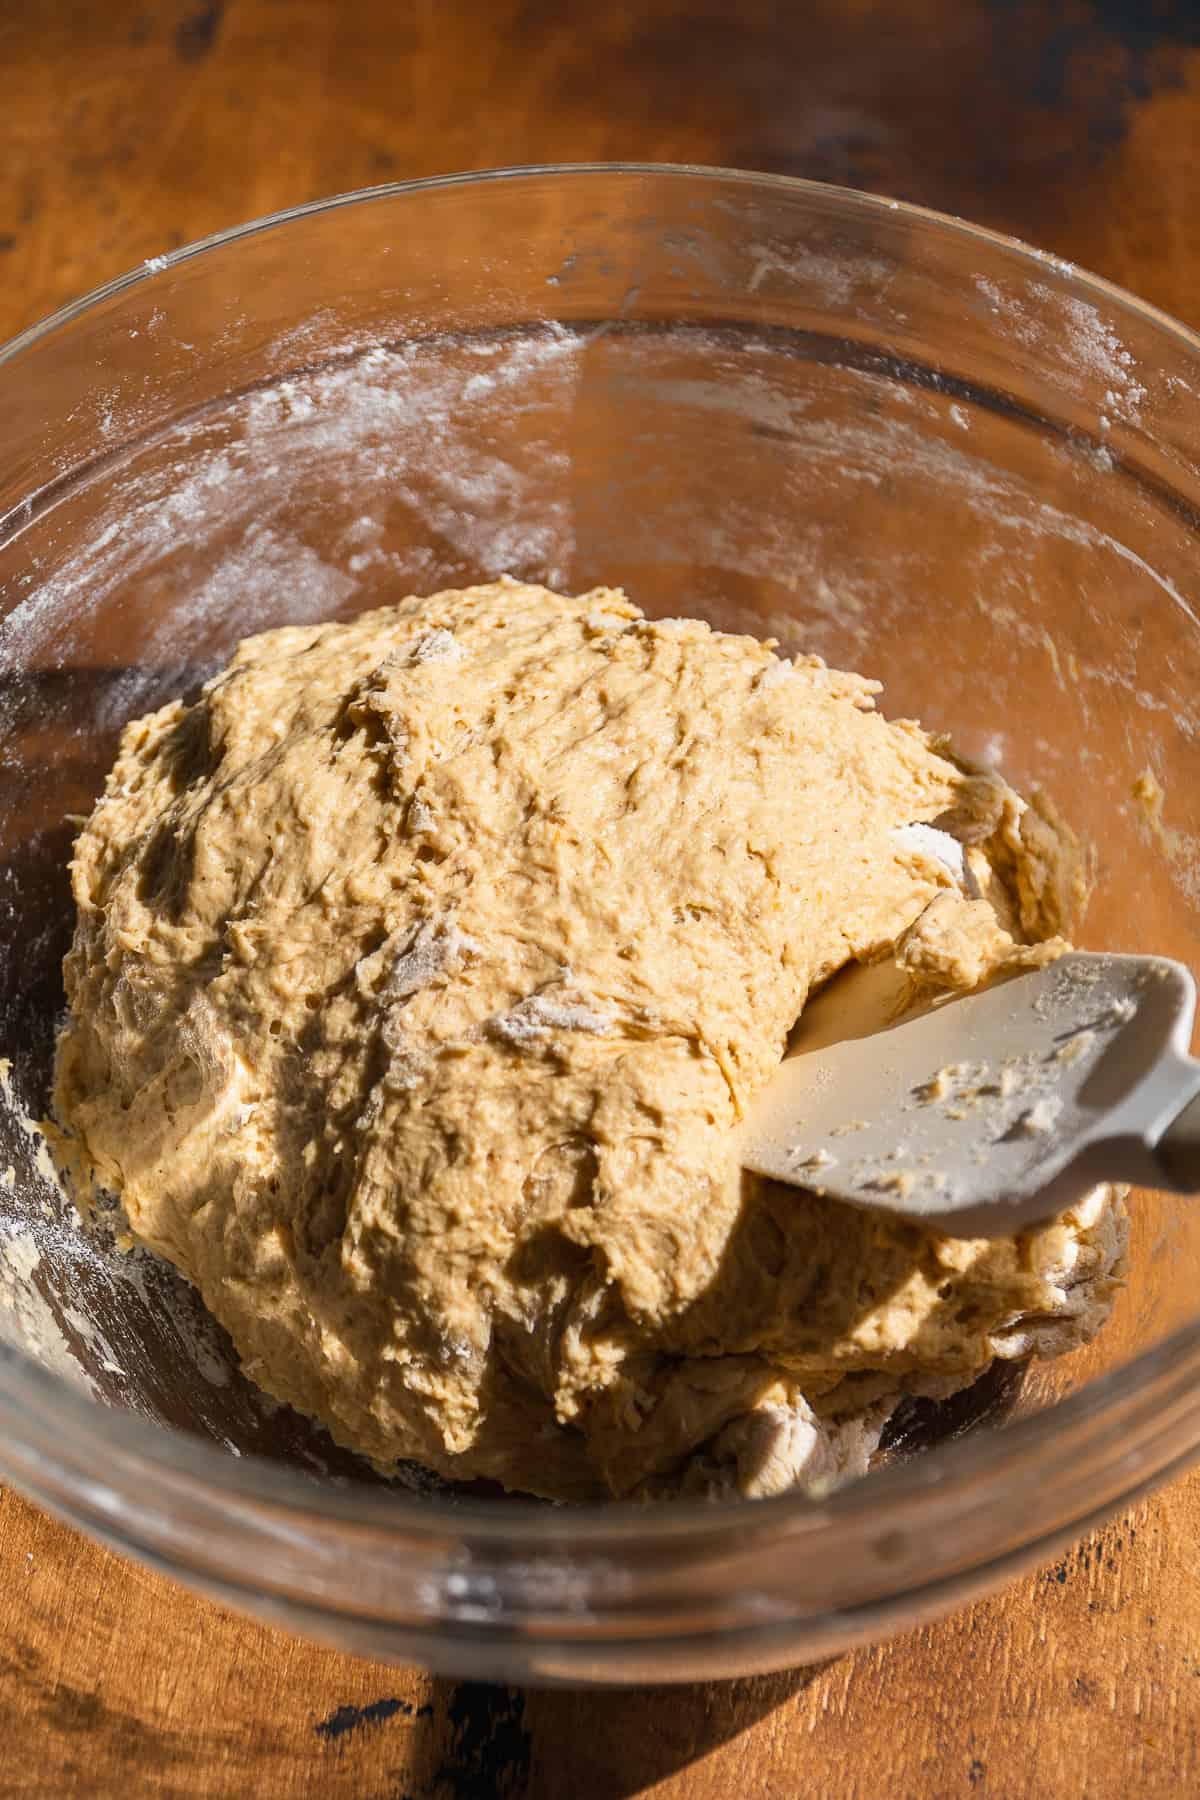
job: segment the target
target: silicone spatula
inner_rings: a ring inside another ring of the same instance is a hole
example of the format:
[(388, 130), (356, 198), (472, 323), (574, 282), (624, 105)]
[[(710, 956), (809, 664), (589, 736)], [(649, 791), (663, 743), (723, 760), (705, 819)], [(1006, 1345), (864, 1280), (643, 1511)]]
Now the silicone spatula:
[(1009, 1234), (1067, 1208), (1102, 1180), (1183, 1191), (1200, 1190), (1200, 1063), (1188, 1054), (1196, 1001), (1196, 984), (1184, 965), (1161, 957), (1071, 952), (1038, 971), (1023, 973), (968, 996), (949, 998), (890, 1027), (797, 1054), (785, 1060), (742, 1126), (741, 1160), (752, 1171), (856, 1205), (918, 1221), (945, 1234), (974, 1237)]

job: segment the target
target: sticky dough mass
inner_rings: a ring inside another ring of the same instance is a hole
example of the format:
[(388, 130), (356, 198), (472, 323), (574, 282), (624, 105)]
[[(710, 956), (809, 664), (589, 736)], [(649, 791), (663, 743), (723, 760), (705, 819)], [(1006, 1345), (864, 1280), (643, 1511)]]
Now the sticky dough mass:
[[(953, 1392), (997, 1357), (1058, 1352), (1087, 1338), (1106, 1316), (1122, 1250), (1122, 1208), (1107, 1190), (1044, 1229), (991, 1243), (950, 1240), (742, 1173), (733, 1127), (778, 1062), (808, 996), (842, 968), (865, 962), (886, 1011), (933, 987), (971, 986), (1063, 928), (1078, 874), (1069, 839), (1051, 817), (908, 721), (888, 722), (873, 706), (874, 683), (689, 620), (648, 621), (616, 590), (571, 597), (502, 582), (404, 602), (345, 623), (279, 629), (247, 640), (193, 706), (177, 702), (127, 727), (106, 791), (74, 848), (77, 933), (65, 967), (71, 1014), (60, 1044), (56, 1108), (94, 1187), (119, 1194), (135, 1236), (183, 1270), (230, 1333), (249, 1376), (385, 1468), (401, 1460), (558, 1499), (730, 1488), (756, 1493), (862, 1466), (901, 1394)], [(967, 845), (964, 871), (948, 866), (924, 822)]]

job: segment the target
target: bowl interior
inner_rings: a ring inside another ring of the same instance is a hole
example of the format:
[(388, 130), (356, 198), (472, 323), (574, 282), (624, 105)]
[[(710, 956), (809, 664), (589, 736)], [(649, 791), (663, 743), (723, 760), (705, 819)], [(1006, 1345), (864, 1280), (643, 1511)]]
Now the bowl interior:
[[(950, 733), (960, 750), (1047, 794), (1095, 853), (1095, 893), (1078, 938), (1087, 947), (1163, 952), (1200, 966), (1200, 650), (1197, 536), (1200, 484), (1187, 444), (1188, 409), (1200, 388), (1200, 347), (1145, 310), (1053, 263), (883, 202), (766, 180), (605, 172), (573, 181), (542, 174), (386, 192), (175, 258), (17, 346), (0, 366), (0, 741), (0, 1336), (103, 1400), (225, 1444), (357, 1480), (372, 1477), (319, 1432), (256, 1394), (186, 1284), (152, 1259), (106, 1249), (78, 1231), (35, 1127), (46, 1110), (72, 913), (66, 870), (75, 824), (100, 791), (122, 723), (204, 680), (246, 634), (507, 573), (573, 590), (618, 583), (652, 615), (695, 614), (881, 678), (884, 710)], [(1108, 1329), (1089, 1349), (979, 1397), (984, 1414), (1045, 1406), (1195, 1318), (1200, 1262), (1200, 1215), (1186, 1200), (1135, 1195), (1130, 1279)]]

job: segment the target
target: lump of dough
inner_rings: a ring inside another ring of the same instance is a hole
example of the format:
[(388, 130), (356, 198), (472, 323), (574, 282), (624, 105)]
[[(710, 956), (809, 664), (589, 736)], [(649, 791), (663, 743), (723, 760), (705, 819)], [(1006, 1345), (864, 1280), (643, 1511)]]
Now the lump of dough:
[[(133, 1233), (189, 1276), (232, 1337), (249, 1376), (385, 1468), (411, 1458), (449, 1478), (484, 1478), (555, 1499), (665, 1492), (720, 1466), (747, 1492), (863, 1464), (870, 1426), (903, 1392), (968, 1381), (994, 1356), (1060, 1349), (1094, 1330), (1105, 1312), (1121, 1248), (1111, 1199), (1013, 1241), (962, 1244), (762, 1181), (739, 1169), (733, 1127), (777, 1063), (809, 993), (845, 966), (889, 959), (900, 982), (972, 985), (996, 956), (1063, 910), (1045, 826), (998, 778), (968, 769), (915, 725), (878, 715), (870, 682), (688, 620), (648, 621), (614, 590), (572, 598), (503, 580), (324, 625), (284, 628), (247, 640), (192, 706), (177, 702), (127, 727), (105, 792), (77, 843), (72, 868), (79, 923), (65, 969), (70, 1015), (58, 1052), (57, 1111), (95, 1185), (120, 1194)], [(929, 846), (942, 830), (963, 841), (974, 872), (967, 890)]]

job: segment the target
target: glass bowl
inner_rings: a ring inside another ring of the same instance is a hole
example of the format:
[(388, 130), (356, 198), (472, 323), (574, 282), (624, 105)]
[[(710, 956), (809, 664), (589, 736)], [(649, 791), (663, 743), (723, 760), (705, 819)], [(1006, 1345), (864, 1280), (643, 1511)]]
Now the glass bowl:
[(0, 1151), (0, 1475), (73, 1523), (234, 1605), (369, 1654), (506, 1681), (638, 1681), (730, 1675), (808, 1661), (932, 1615), (1036, 1560), (1196, 1456), (1200, 1435), (1200, 1211), (1186, 1200), (1135, 1194), (1130, 1279), (1107, 1329), (1088, 1349), (912, 1417), (876, 1473), (836, 1493), (721, 1505), (557, 1509), (412, 1481), (383, 1485), (306, 1423), (256, 1395), (184, 1283), (146, 1257), (115, 1255), (78, 1233), (32, 1122), (44, 1113), (72, 914), (65, 871), (74, 825), (100, 789), (123, 721), (198, 683), (246, 633), (507, 573), (573, 590), (612, 581), (654, 614), (696, 613), (884, 678), (886, 710), (918, 717), (1026, 787), (1040, 782), (1095, 851), (1098, 881), (1081, 942), (1200, 960), (1200, 341), (1164, 316), (1058, 260), (915, 207), (799, 181), (698, 169), (573, 166), (379, 188), (264, 220), (149, 263), (26, 333), (0, 355), (0, 1049), (7, 1060)]

